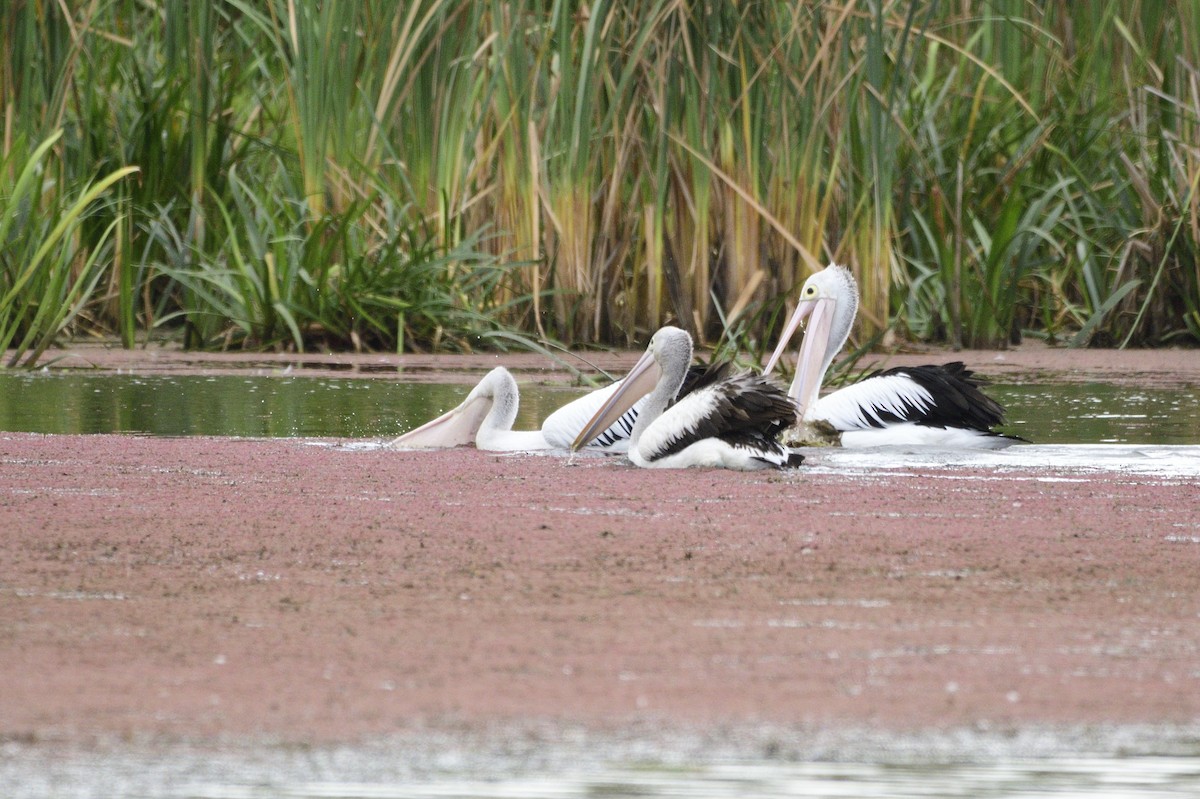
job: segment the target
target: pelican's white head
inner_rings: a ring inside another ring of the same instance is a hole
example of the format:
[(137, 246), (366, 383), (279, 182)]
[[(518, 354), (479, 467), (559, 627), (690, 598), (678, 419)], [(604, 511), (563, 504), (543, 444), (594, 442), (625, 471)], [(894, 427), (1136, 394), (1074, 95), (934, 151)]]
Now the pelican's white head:
[(811, 275), (802, 286), (796, 310), (787, 324), (776, 348), (763, 371), (765, 375), (772, 371), (802, 321), (811, 316), (808, 322), (789, 395), (796, 404), (798, 416), (802, 419), (817, 399), (823, 379), (833, 359), (848, 339), (858, 307), (858, 289), (856, 281), (848, 268), (835, 264), (831, 264), (824, 269)]
[(621, 388), (610, 397), (585, 426), (572, 444), (572, 450), (580, 449), (615, 422), (623, 413), (648, 394), (650, 398), (640, 410), (629, 440), (631, 448), (635, 446), (644, 427), (660, 415), (682, 386), (692, 355), (692, 340), (690, 334), (678, 327), (666, 326), (658, 330), (652, 337), (647, 349), (622, 382)]

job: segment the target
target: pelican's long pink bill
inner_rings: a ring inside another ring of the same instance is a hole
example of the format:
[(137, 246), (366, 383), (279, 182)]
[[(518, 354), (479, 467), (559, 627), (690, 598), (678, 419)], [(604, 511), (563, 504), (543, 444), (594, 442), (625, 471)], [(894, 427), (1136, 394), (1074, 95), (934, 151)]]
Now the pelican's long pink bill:
[(798, 417), (803, 418), (805, 412), (816, 401), (820, 388), (826, 356), (828, 352), (830, 332), (834, 316), (835, 302), (825, 297), (813, 300), (802, 300), (787, 325), (782, 336), (763, 373), (770, 374), (803, 320), (809, 318), (798, 357), (795, 375), (788, 394), (796, 404)]
[(473, 398), (461, 404), (450, 411), (393, 440), (389, 446), (400, 448), (426, 449), (431, 448), (445, 448), (469, 445), (475, 443), (476, 436), (490, 408), (490, 404), (482, 398)]
[(577, 451), (587, 444), (608, 428), (639, 400), (653, 390), (661, 376), (661, 370), (651, 351), (647, 350), (638, 361), (624, 380), (619, 390), (611, 395), (584, 427), (571, 445), (572, 451)]

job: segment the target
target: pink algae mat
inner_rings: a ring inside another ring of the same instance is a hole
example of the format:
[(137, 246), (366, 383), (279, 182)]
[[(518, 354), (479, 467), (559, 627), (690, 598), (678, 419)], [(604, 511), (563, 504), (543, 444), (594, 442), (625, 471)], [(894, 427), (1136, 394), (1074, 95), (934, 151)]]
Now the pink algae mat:
[(609, 728), (650, 723), (671, 726), (754, 723), (892, 729), (943, 729), (986, 725), (1189, 724), (1200, 715), (1200, 491), (1188, 481), (1115, 473), (1059, 475), (1043, 470), (958, 469), (847, 475), (815, 470), (753, 475), (710, 471), (645, 472), (608, 457), (497, 456), (469, 449), (421, 454), (305, 441), (0, 434), (0, 667), (5, 675), (0, 737), (8, 740), (211, 739), (232, 736), (311, 743), (346, 741), (418, 728), (490, 726), (546, 720)]

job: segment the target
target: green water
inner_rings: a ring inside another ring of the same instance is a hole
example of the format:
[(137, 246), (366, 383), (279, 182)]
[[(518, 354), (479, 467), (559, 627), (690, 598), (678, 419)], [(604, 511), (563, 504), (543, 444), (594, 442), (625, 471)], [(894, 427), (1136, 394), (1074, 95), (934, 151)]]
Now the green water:
[[(250, 376), (152, 376), (0, 373), (0, 430), (51, 433), (134, 433), (169, 436), (206, 435), (226, 436), (386, 438), (398, 435), (458, 404), (471, 387), (464, 385), (413, 384), (384, 379)], [(993, 386), (988, 391), (1007, 407), (1011, 424), (1006, 430), (1040, 443), (1200, 444), (1200, 389), (1145, 389), (1096, 384)], [(553, 410), (582, 391), (523, 384), (517, 429), (533, 429)]]
[[(0, 430), (51, 433), (136, 433), (167, 436), (330, 437), (369, 438), (395, 436), (458, 404), (471, 388), (463, 385), (413, 384), (377, 379), (250, 376), (146, 376), (38, 373), (32, 374), (0, 374)], [(534, 429), (551, 410), (579, 393), (562, 389), (524, 390), (517, 427)]]

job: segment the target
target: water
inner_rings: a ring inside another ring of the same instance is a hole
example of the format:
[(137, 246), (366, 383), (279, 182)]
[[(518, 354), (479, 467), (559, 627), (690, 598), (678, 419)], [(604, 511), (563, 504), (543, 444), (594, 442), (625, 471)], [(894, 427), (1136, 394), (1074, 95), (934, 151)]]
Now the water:
[(1015, 433), (1038, 443), (1053, 444), (1200, 444), (1200, 388), (1153, 389), (1097, 383), (1079, 384), (1003, 386), (989, 387), (988, 391), (1007, 408), (1010, 425), (1005, 432)]
[(872, 760), (810, 760), (713, 758), (690, 761), (626, 761), (625, 765), (598, 764), (595, 753), (584, 753), (572, 762), (558, 762), (555, 753), (544, 757), (553, 762), (516, 765), (503, 755), (490, 764), (478, 755), (432, 753), (431, 761), (369, 745), (356, 749), (292, 751), (272, 750), (255, 753), (176, 751), (116, 755), (102, 760), (59, 753), (52, 758), (19, 747), (0, 763), (0, 775), (14, 791), (12, 799), (51, 797), (198, 799), (625, 799), (780, 799), (791, 797), (814, 799), (929, 797), (941, 799), (1031, 799), (1035, 797), (1075, 797), (1093, 799), (1146, 799), (1200, 796), (1200, 756), (997, 755), (986, 759), (959, 758), (921, 762), (896, 754)]
[[(383, 379), (250, 376), (152, 376), (0, 373), (0, 430), (49, 433), (134, 433), (169, 436), (210, 435), (216, 436), (389, 438), (404, 432), (458, 404), (471, 387), (466, 385), (415, 384)], [(1043, 444), (1123, 444), (1146, 445), (1200, 444), (1200, 388), (1151, 389), (1101, 384), (993, 386), (988, 391), (1007, 407), (1011, 425), (1004, 430)], [(535, 385), (522, 381), (521, 410), (516, 429), (535, 429), (549, 412), (582, 393), (578, 390)]]
[[(898, 738), (847, 758), (718, 758), (684, 753), (666, 761), (625, 751), (556, 757), (552, 743), (529, 762), (478, 762), (444, 748), (414, 761), (397, 752), (257, 749), (233, 755), (153, 753), (145, 757), (116, 754), (63, 758), (50, 747), (0, 744), (0, 783), (16, 797), (161, 797), (168, 799), (316, 799), (320, 797), (498, 799), (503, 797), (682, 798), (783, 797), (1090, 797), (1100, 799), (1200, 796), (1200, 754), (1193, 731), (1130, 748), (1118, 741), (1095, 748), (1050, 737), (1015, 753), (998, 753), (990, 743), (968, 744), (947, 758), (924, 747), (897, 758)], [(471, 386), (418, 384), (382, 379), (264, 376), (156, 376), (0, 373), (0, 430), (51, 433), (128, 433), (175, 436), (323, 437), (386, 440), (460, 403)], [(1200, 476), (1200, 388), (1148, 389), (1100, 384), (992, 386), (989, 391), (1007, 407), (1012, 424), (1006, 430), (1039, 443), (997, 452), (930, 452), (897, 460), (894, 453), (835, 450), (815, 451), (805, 468), (851, 473), (938, 465), (952, 478), (957, 467), (1055, 465), (1074, 471), (1101, 468)], [(534, 429), (549, 412), (582, 392), (522, 383), (520, 429)], [(432, 768), (412, 767), (424, 759)]]
[[(0, 430), (48, 433), (136, 433), (168, 436), (321, 437), (365, 438), (397, 435), (459, 404), (471, 386), (412, 383), (374, 379), (222, 375), (216, 376), (145, 376), (36, 373), (32, 374), (0, 374)], [(549, 412), (578, 393), (562, 389), (523, 389), (518, 428), (534, 429)]]
[(983, 798), (1084, 797), (1091, 799), (1130, 799), (1200, 795), (1200, 760), (1156, 758), (1062, 758), (988, 763), (927, 765), (854, 763), (732, 763), (668, 770), (625, 768), (598, 773), (534, 775), (497, 779), (454, 780), (359, 784), (335, 783), (268, 787), (215, 785), (196, 786), (177, 795), (187, 799), (315, 799), (322, 797), (377, 799), (555, 799), (561, 797), (586, 797), (590, 799), (724, 799), (804, 797), (808, 799), (899, 797)]

